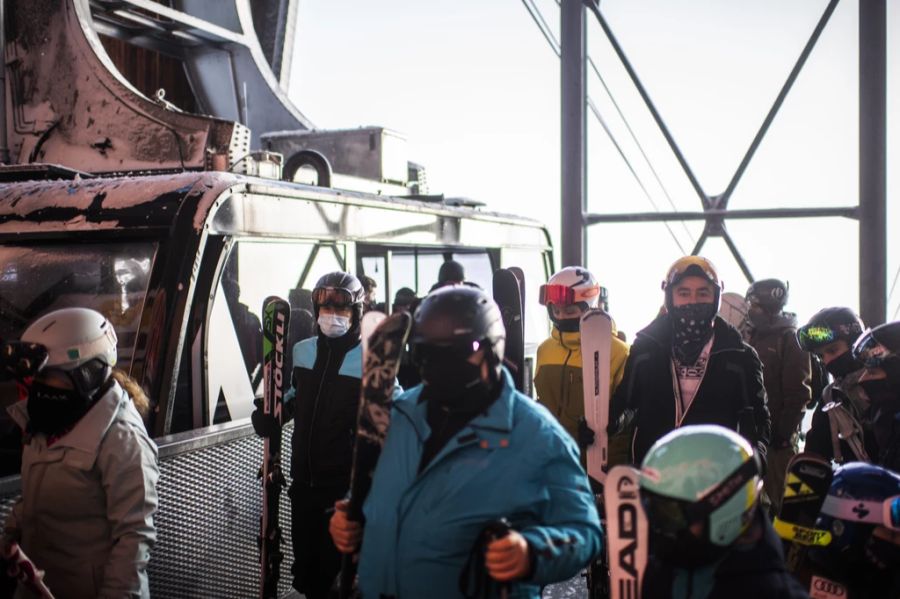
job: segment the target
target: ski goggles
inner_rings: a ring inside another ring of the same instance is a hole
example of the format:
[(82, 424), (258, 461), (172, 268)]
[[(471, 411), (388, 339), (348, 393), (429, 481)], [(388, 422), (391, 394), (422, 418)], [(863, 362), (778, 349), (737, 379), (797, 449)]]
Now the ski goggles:
[(28, 343), (20, 341), (6, 342), (0, 346), (0, 370), (5, 371), (17, 379), (21, 380), (35, 375), (47, 363), (49, 355), (45, 346), (35, 343)]
[(689, 501), (666, 496), (641, 487), (641, 500), (651, 527), (657, 532), (665, 536), (674, 537), (681, 531), (685, 530), (696, 524), (706, 524), (710, 514), (730, 499), (749, 482), (760, 475), (761, 468), (757, 457), (754, 453), (753, 458), (746, 461), (716, 486), (707, 492), (697, 501)]
[(663, 290), (673, 284), (688, 276), (699, 276), (706, 279), (715, 286), (722, 287), (715, 268), (709, 260), (700, 256), (685, 256), (671, 265), (662, 286)]
[(900, 531), (900, 495), (890, 497), (882, 501), (866, 501), (849, 498), (843, 498), (828, 494), (819, 513), (848, 522), (865, 523), (883, 526), (894, 531)]
[(893, 355), (891, 351), (875, 339), (871, 329), (867, 329), (853, 346), (852, 351), (853, 357), (863, 364), (867, 368), (879, 368), (885, 359)]
[(574, 304), (578, 302), (590, 302), (591, 299), (599, 295), (600, 302), (606, 302), (608, 298), (608, 293), (606, 288), (599, 285), (578, 289), (564, 285), (554, 284), (543, 284), (539, 290), (539, 304), (546, 306), (553, 304), (559, 306), (566, 306)]
[(858, 323), (842, 324), (832, 326), (810, 325), (806, 325), (797, 330), (797, 338), (801, 348), (808, 352), (811, 352), (840, 339), (859, 335), (862, 331)]
[(325, 306), (331, 307), (337, 309), (350, 308), (354, 303), (350, 292), (343, 288), (325, 287), (317, 287), (312, 292), (312, 300), (314, 305), (318, 307)]
[(434, 364), (439, 363), (457, 364), (468, 359), (481, 348), (481, 341), (466, 342), (443, 345), (428, 343), (419, 343), (412, 346), (412, 358), (413, 362), (419, 365), (426, 363)]

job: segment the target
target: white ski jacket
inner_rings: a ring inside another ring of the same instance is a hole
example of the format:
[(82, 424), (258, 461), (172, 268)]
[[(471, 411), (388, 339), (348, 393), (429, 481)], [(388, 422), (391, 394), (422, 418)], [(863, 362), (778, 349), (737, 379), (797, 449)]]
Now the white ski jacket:
[[(128, 395), (116, 382), (78, 422), (72, 430), (47, 447), (47, 437), (41, 433), (25, 440), (22, 463), (22, 495), (7, 519), (4, 529), (5, 535), (19, 540), (21, 547), (40, 569), (47, 570), (44, 581), (57, 599), (78, 598), (149, 598), (149, 587), (146, 568), (157, 533), (152, 518), (158, 506), (156, 487), (159, 476), (157, 447), (147, 434), (142, 420)], [(24, 431), (28, 424), (27, 401), (21, 401), (7, 409), (12, 417)], [(17, 597), (27, 596), (20, 587)]]

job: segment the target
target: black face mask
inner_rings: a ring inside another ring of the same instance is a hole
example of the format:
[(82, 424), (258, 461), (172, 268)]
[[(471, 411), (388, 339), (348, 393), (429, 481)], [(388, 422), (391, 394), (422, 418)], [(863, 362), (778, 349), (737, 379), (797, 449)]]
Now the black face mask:
[(713, 324), (716, 313), (716, 306), (712, 303), (693, 303), (671, 308), (668, 312), (673, 331), (673, 353), (681, 364), (694, 364), (699, 356), (704, 346), (713, 334)]
[(850, 351), (847, 351), (824, 366), (829, 373), (836, 378), (841, 378), (862, 368), (863, 364), (854, 359)]
[(655, 557), (666, 564), (679, 568), (692, 570), (710, 565), (723, 558), (730, 548), (729, 546), (718, 546), (697, 537), (686, 530), (680, 531), (675, 538), (654, 531), (651, 526), (650, 535), (650, 549)]
[(36, 381), (30, 385), (27, 407), (29, 418), (29, 432), (50, 435), (58, 435), (67, 431), (85, 414), (92, 404), (92, 399), (83, 395), (76, 390), (64, 390)]
[(492, 387), (481, 379), (481, 364), (474, 365), (466, 361), (425, 361), (420, 368), (420, 373), (426, 384), (427, 397), (433, 400), (452, 411), (466, 412), (477, 410), (490, 401)]
[(887, 379), (870, 380), (862, 381), (858, 383), (872, 402), (881, 403), (885, 403), (900, 399), (900, 390)]

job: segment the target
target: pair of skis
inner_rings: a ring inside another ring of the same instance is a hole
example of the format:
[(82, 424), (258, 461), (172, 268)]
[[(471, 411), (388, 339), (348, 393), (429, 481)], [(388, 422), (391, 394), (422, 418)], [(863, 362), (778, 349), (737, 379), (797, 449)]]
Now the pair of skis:
[[(595, 442), (586, 448), (588, 475), (603, 486), (603, 506), (607, 544), (606, 566), (609, 570), (609, 596), (613, 599), (640, 599), (643, 572), (646, 567), (648, 539), (647, 523), (639, 495), (639, 470), (628, 466), (617, 466), (609, 470), (609, 443), (608, 430), (610, 411), (610, 371), (612, 340), (612, 322), (610, 316), (602, 309), (590, 309), (582, 316), (580, 324), (584, 407), (586, 424), (595, 432)], [(589, 577), (590, 592), (593, 596), (604, 585), (594, 578), (605, 576), (603, 564), (594, 564)]]
[[(362, 317), (361, 328), (363, 351), (363, 372), (351, 477), (349, 514), (351, 519), (362, 522), (362, 506), (371, 486), (372, 477), (390, 422), (390, 404), (402, 352), (411, 324), (409, 313), (397, 313), (389, 317), (379, 312), (369, 312)], [(277, 424), (274, 434), (264, 440), (264, 459), (260, 474), (263, 484), (263, 504), (260, 539), (260, 597), (267, 599), (277, 596), (277, 588), (280, 572), (282, 535), (279, 524), (279, 500), (285, 481), (281, 466), (281, 428), (283, 424), (283, 398), (289, 374), (285, 370), (285, 344), (289, 330), (290, 306), (286, 300), (273, 296), (266, 299), (263, 308), (263, 356), (264, 394), (262, 408), (263, 414), (273, 418)], [(352, 560), (345, 559), (341, 569), (339, 590), (341, 599), (351, 596), (355, 571)]]
[(283, 559), (282, 545), (282, 533), (279, 523), (280, 497), (285, 484), (281, 455), (283, 416), (283, 400), (290, 374), (286, 370), (286, 352), (292, 349), (285, 347), (288, 337), (290, 318), (290, 304), (282, 298), (270, 296), (263, 303), (263, 375), (264, 391), (261, 409), (265, 416), (273, 419), (276, 424), (270, 436), (263, 438), (264, 456), (260, 472), (263, 490), (263, 507), (261, 516), (259, 544), (260, 554), (260, 598), (265, 599), (277, 597), (281, 563)]

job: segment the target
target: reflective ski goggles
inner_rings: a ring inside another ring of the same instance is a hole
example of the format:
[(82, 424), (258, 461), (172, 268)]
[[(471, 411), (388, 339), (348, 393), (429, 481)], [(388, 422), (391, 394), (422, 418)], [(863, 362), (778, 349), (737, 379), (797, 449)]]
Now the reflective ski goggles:
[(900, 495), (890, 497), (882, 501), (865, 501), (849, 498), (842, 498), (832, 495), (828, 495), (821, 509), (821, 514), (829, 516), (848, 522), (865, 523), (883, 526), (894, 531), (900, 531)]
[(883, 361), (893, 354), (889, 349), (876, 340), (872, 333), (871, 329), (867, 329), (853, 346), (852, 351), (853, 357), (863, 364), (867, 368), (875, 368), (880, 367)]
[(806, 325), (798, 329), (797, 334), (797, 338), (801, 348), (808, 352), (814, 351), (837, 340), (848, 337), (852, 337), (861, 334), (862, 331), (858, 323), (842, 324), (832, 326), (810, 325)]
[(413, 362), (420, 365), (426, 363), (459, 363), (467, 360), (482, 347), (481, 341), (468, 342), (443, 345), (420, 343), (413, 345), (412, 350), (412, 356)]
[(45, 346), (35, 343), (28, 343), (20, 341), (12, 341), (0, 345), (0, 370), (4, 370), (19, 380), (34, 376), (47, 363), (49, 355)]
[(325, 287), (317, 287), (312, 292), (312, 300), (314, 305), (319, 307), (323, 306), (327, 306), (338, 309), (349, 308), (354, 304), (353, 299), (349, 291), (343, 288)]
[(657, 532), (666, 536), (674, 537), (680, 532), (695, 524), (706, 524), (709, 515), (730, 499), (751, 480), (760, 475), (761, 469), (758, 457), (754, 454), (753, 458), (746, 461), (721, 482), (694, 502), (665, 496), (642, 487), (640, 492), (641, 500), (651, 527)]
[(715, 268), (709, 260), (702, 256), (684, 256), (671, 265), (662, 284), (663, 289), (675, 283), (688, 276), (698, 276), (706, 279), (717, 287), (722, 287)]
[(578, 302), (590, 302), (593, 298), (599, 296), (600, 302), (606, 302), (608, 297), (608, 293), (605, 287), (598, 285), (581, 288), (577, 288), (556, 284), (543, 284), (539, 290), (539, 304), (546, 306), (553, 304), (561, 307), (574, 304)]

